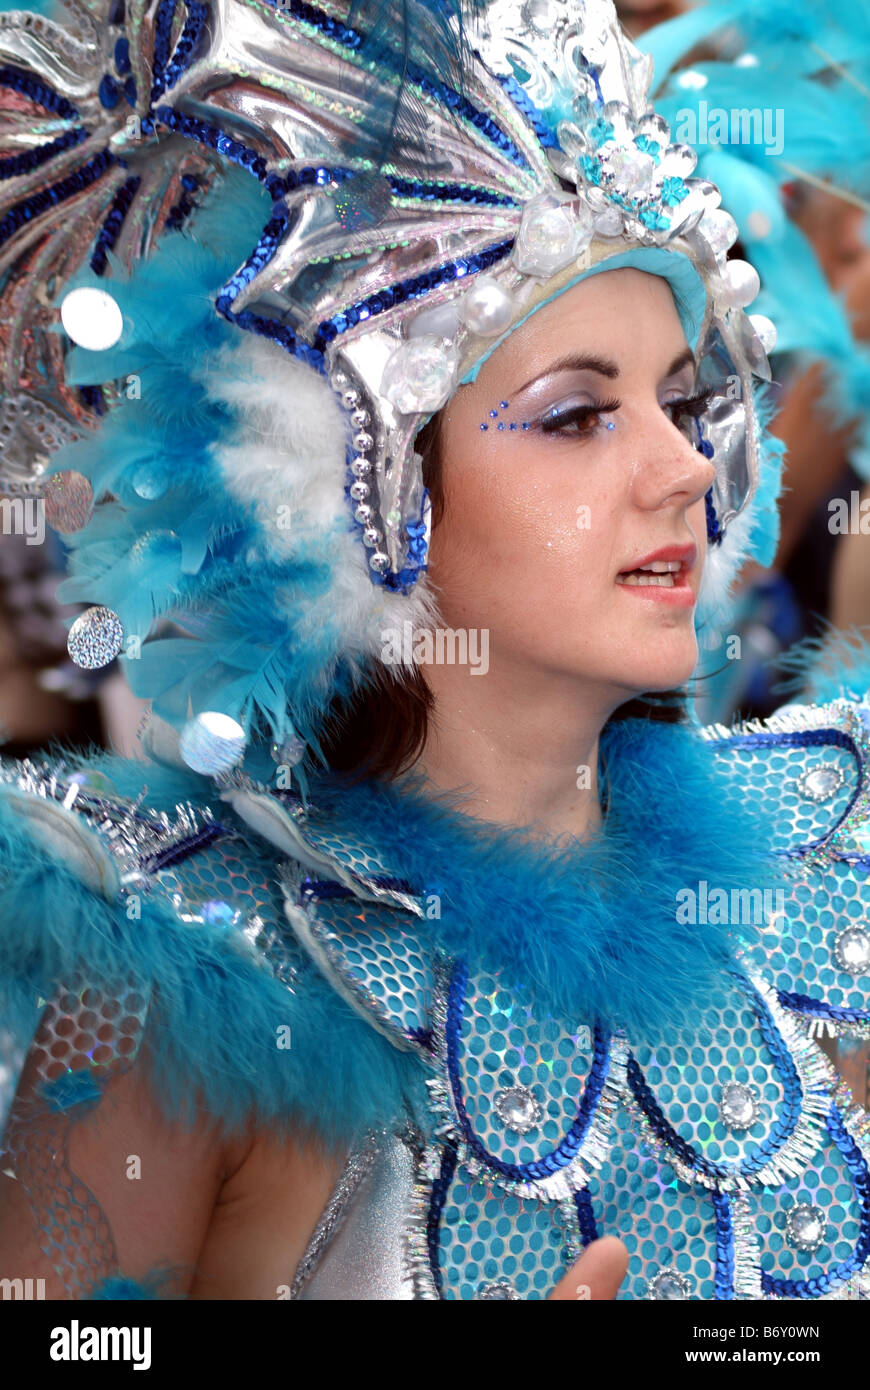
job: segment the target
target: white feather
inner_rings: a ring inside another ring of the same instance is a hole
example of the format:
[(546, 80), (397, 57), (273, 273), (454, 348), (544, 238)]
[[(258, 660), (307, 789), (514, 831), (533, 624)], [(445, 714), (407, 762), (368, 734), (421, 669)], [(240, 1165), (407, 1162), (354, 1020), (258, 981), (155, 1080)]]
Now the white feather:
[(347, 440), (350, 432), (349, 418), (326, 380), (271, 340), (248, 334), (204, 362), (200, 377), (212, 398), (228, 405), (239, 421), (233, 437), (215, 446), (213, 454), (228, 492), (255, 511), (264, 544), (277, 559), (289, 559), (302, 548), (320, 547), (332, 570), (332, 582), (327, 591), (307, 604), (304, 613), (295, 614), (301, 639), (328, 623), (338, 625), (344, 652), (351, 661), (380, 655), (384, 631), (410, 621), (415, 629), (437, 627), (440, 622), (435, 596), (424, 572), (408, 594), (396, 594), (373, 580), (366, 549), (345, 497)]

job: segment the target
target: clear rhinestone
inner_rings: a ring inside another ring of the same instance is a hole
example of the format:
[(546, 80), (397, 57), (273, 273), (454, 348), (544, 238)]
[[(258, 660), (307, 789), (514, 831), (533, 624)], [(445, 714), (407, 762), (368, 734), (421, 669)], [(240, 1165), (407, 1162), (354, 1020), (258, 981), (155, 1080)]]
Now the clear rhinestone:
[(587, 230), (585, 218), (582, 222), (569, 206), (555, 201), (546, 195), (542, 195), (526, 203), (512, 255), (514, 265), (523, 274), (548, 277), (564, 267), (576, 256), (580, 248), (581, 232)]
[(519, 1300), (520, 1296), (512, 1284), (506, 1281), (493, 1281), (480, 1284), (475, 1298), (482, 1300)]
[(735, 219), (723, 209), (714, 208), (706, 211), (698, 229), (717, 259), (724, 258), (731, 246), (738, 240), (739, 232)]
[(386, 362), (380, 385), (381, 392), (403, 415), (439, 410), (453, 392), (458, 364), (458, 352), (451, 344), (433, 336), (423, 336), (408, 341), (395, 350)]
[(517, 1133), (528, 1133), (539, 1125), (542, 1115), (541, 1107), (531, 1090), (523, 1086), (516, 1086), (498, 1092), (494, 1098), (494, 1107), (496, 1114), (505, 1127)]
[(843, 772), (837, 767), (830, 765), (823, 765), (807, 769), (797, 780), (797, 789), (800, 795), (806, 799), (820, 802), (830, 799), (839, 789), (843, 785), (844, 777)]
[(719, 1106), (720, 1119), (732, 1129), (740, 1131), (747, 1130), (755, 1124), (759, 1115), (759, 1107), (752, 1088), (740, 1083), (732, 1082), (724, 1085)]
[(656, 165), (653, 158), (642, 151), (631, 148), (608, 151), (607, 166), (620, 188), (635, 195), (648, 193), (651, 187)]
[(826, 1219), (822, 1210), (818, 1207), (807, 1204), (799, 1204), (789, 1210), (786, 1219), (786, 1237), (789, 1244), (798, 1249), (808, 1251), (816, 1250), (824, 1242), (826, 1229)]
[(662, 1267), (648, 1282), (648, 1296), (653, 1299), (664, 1300), (679, 1300), (688, 1298), (691, 1290), (691, 1285), (688, 1278), (672, 1267)]
[(861, 927), (848, 927), (838, 935), (834, 944), (834, 956), (841, 969), (846, 973), (856, 976), (865, 974), (870, 966), (870, 935)]

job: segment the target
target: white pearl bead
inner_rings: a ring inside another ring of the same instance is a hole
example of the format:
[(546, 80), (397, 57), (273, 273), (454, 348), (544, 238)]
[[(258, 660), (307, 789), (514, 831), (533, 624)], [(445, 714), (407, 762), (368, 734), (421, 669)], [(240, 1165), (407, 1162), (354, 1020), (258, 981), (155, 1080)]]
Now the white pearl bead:
[(717, 299), (729, 307), (744, 307), (754, 301), (760, 291), (760, 279), (756, 270), (749, 262), (738, 260), (727, 261), (717, 287)]
[(461, 301), (460, 309), (465, 323), (471, 333), (484, 337), (497, 336), (509, 328), (516, 309), (512, 295), (491, 276), (479, 276)]
[(759, 314), (751, 314), (749, 318), (754, 330), (759, 338), (765, 353), (769, 354), (776, 346), (778, 331), (775, 324), (766, 316)]

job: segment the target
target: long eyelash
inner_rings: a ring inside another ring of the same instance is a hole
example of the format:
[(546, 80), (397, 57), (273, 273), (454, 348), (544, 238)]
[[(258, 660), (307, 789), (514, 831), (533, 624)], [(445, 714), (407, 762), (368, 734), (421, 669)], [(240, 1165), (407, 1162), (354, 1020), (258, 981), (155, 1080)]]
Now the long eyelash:
[(715, 386), (710, 386), (685, 398), (674, 401), (667, 402), (664, 408), (669, 411), (677, 411), (677, 417), (674, 421), (686, 416), (696, 419), (702, 415), (717, 392)]
[(619, 409), (621, 402), (615, 399), (610, 400), (575, 406), (558, 414), (553, 414), (541, 420), (540, 427), (543, 432), (550, 433), (561, 432), (568, 424), (581, 423), (596, 415), (611, 413)]

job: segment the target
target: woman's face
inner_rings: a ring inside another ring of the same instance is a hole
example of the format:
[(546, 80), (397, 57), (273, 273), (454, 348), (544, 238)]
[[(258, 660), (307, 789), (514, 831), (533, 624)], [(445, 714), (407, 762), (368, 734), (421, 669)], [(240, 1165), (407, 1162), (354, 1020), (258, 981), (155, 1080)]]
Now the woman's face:
[(694, 365), (667, 281), (632, 268), (600, 273), (563, 293), (511, 334), (445, 407), (442, 423), (443, 517), (432, 533), (429, 573), (438, 593), (442, 619), (449, 628), (488, 628), (490, 670), (507, 675), (536, 672), (592, 684), (612, 709), (637, 693), (674, 688), (691, 676), (698, 655), (693, 620), (706, 546), (705, 494), (713, 481), (714, 468), (686, 437), (694, 422), (679, 404), (692, 394)]

